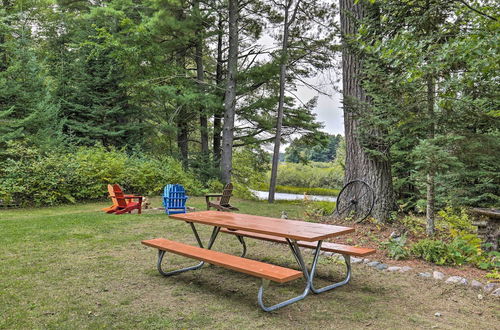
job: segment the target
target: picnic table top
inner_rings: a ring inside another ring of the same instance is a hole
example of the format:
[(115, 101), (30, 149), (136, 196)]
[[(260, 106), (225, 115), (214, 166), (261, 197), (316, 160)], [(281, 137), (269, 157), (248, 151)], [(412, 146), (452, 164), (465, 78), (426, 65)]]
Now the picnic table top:
[(342, 226), (314, 223), (296, 220), (286, 220), (278, 218), (265, 217), (245, 214), (216, 211), (202, 211), (182, 214), (170, 215), (170, 218), (191, 222), (221, 227), (231, 229), (240, 230), (283, 237), (296, 240), (308, 241), (312, 242), (349, 233), (354, 232), (354, 228)]

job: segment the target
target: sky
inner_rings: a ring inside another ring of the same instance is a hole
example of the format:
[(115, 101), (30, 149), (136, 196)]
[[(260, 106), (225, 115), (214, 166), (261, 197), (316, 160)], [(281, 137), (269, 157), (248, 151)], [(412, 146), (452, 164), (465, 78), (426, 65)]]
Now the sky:
[[(307, 86), (299, 86), (296, 94), (304, 103), (313, 97), (319, 95), (317, 106), (314, 111), (317, 115), (318, 121), (323, 122), (325, 126), (322, 130), (323, 131), (330, 134), (344, 134), (343, 117), (341, 99), (341, 94), (332, 88), (328, 88), (327, 92), (332, 96), (322, 95)], [(313, 84), (324, 81), (326, 80), (324, 76), (318, 76), (307, 81)], [(333, 85), (336, 82), (332, 82)]]
[[(305, 80), (309, 85), (317, 86), (328, 95), (321, 94), (309, 87), (304, 85), (298, 85), (294, 95), (304, 103), (308, 102), (312, 97), (318, 96), (318, 100), (317, 105), (313, 112), (317, 114), (317, 120), (325, 125), (322, 131), (331, 134), (339, 134), (344, 135), (343, 114), (341, 100), (341, 93), (337, 90), (341, 89), (333, 87), (340, 85), (341, 81), (335, 71), (333, 68), (330, 72), (323, 73)], [(274, 47), (279, 47), (269, 33), (265, 33), (257, 42), (270, 50)], [(281, 145), (280, 151), (283, 151), (289, 145), (286, 143)]]

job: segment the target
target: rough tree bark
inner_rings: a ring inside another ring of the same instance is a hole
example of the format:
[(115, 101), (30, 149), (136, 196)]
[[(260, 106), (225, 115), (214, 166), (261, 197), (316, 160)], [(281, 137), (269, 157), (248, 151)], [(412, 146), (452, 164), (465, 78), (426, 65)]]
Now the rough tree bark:
[[(342, 59), (344, 124), (346, 144), (345, 174), (344, 183), (357, 179), (365, 180), (375, 191), (375, 203), (372, 215), (376, 220), (383, 222), (387, 220), (389, 214), (395, 207), (391, 170), (389, 154), (385, 157), (370, 157), (361, 144), (359, 136), (360, 119), (365, 111), (369, 111), (370, 100), (363, 89), (360, 77), (362, 66), (362, 60), (359, 54), (349, 46), (349, 37), (357, 33), (357, 22), (367, 14), (366, 5), (363, 0), (355, 4), (355, 0), (339, 0), (342, 41), (343, 42)], [(378, 136), (382, 133), (373, 128), (372, 134)]]
[(283, 117), (283, 112), (285, 93), (286, 73), (288, 53), (289, 30), (292, 23), (293, 24), (294, 19), (300, 4), (300, 0), (298, 0), (291, 18), (289, 17), (290, 13), (290, 9), (293, 3), (293, 0), (286, 0), (286, 3), (284, 7), (284, 15), (283, 34), (281, 54), (279, 95), (278, 112), (276, 130), (276, 134), (274, 147), (270, 183), (268, 202), (273, 203), (275, 198), (275, 194), (277, 178), (281, 137), (281, 133)]
[[(177, 145), (180, 154), (182, 163), (184, 168), (188, 168), (189, 146), (188, 142), (189, 136), (189, 127), (188, 123), (189, 111), (181, 106), (179, 110), (176, 115)], [(186, 57), (187, 49), (183, 48), (178, 51), (175, 57), (176, 65), (181, 69), (181, 73), (186, 71)], [(176, 16), (177, 20), (182, 21), (186, 19), (184, 10), (176, 10)], [(179, 93), (182, 91), (178, 91)]]
[[(217, 91), (217, 95), (220, 96), (222, 103), (224, 98), (223, 89), (223, 81), (224, 83), (223, 74), (223, 30), (224, 26), (223, 21), (223, 17), (221, 14), (219, 17), (217, 39), (217, 47), (216, 78), (215, 76)], [(216, 109), (214, 113), (213, 134), (213, 153), (215, 165), (217, 167), (221, 164), (219, 164), (221, 157), (221, 136), (222, 128), (221, 126), (222, 122), (223, 108), (221, 109)]]
[(184, 168), (188, 168), (188, 124), (184, 114), (179, 113), (177, 117), (177, 144), (181, 157)]
[[(426, 184), (427, 191), (426, 220), (427, 220), (426, 233), (429, 235), (434, 235), (435, 223), (435, 176), (436, 172), (433, 164), (431, 163), (428, 170)], [(434, 139), (435, 133), (435, 115), (434, 111), (435, 97), (435, 81), (430, 75), (427, 79), (427, 110), (430, 123), (429, 124), (429, 128), (428, 139)]]
[[(5, 49), (3, 44), (4, 44), (6, 39), (4, 34), (0, 32), (0, 71), (6, 71), (8, 62), (7, 53)], [(8, 13), (11, 6), (10, 0), (3, 0), (2, 2), (4, 10)], [(5, 22), (7, 26), (10, 24), (10, 19), (6, 18)]]
[[(200, 87), (200, 91), (203, 87), (204, 76), (203, 55), (203, 46), (202, 23), (200, 18), (199, 27), (196, 31), (195, 61), (196, 65), (197, 73), (197, 81)], [(199, 117), (200, 121), (200, 131), (201, 153), (204, 155), (208, 155), (209, 149), (208, 145), (209, 141), (208, 136), (208, 120), (203, 106), (200, 106), (200, 113)], [(201, 16), (199, 5), (200, 5), (198, 0), (196, 0), (193, 5), (196, 15)]]
[(229, 10), (229, 17), (228, 21), (229, 27), (229, 42), (228, 65), (228, 70), (227, 85), (224, 104), (225, 107), (224, 112), (223, 134), (221, 160), (221, 179), (224, 183), (228, 183), (231, 181), (232, 171), (232, 154), (234, 134), (235, 107), (236, 105), (236, 78), (237, 70), (238, 48), (238, 25), (239, 7), (238, 0), (229, 0), (228, 6)]

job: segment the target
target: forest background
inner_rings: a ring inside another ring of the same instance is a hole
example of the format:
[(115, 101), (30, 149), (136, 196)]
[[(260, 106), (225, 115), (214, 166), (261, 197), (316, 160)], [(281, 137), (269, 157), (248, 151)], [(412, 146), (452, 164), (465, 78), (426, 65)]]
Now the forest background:
[[(263, 148), (277, 141), (290, 143), (284, 156), (287, 166), (279, 170), (278, 184), (341, 189), (351, 166), (365, 166), (346, 156), (354, 138), (370, 160), (388, 165), (385, 179), (390, 211), (424, 212), (430, 197), (438, 210), (447, 206), (499, 206), (500, 187), (499, 99), (498, 95), (499, 43), (498, 3), (491, 1), (382, 0), (372, 1), (340, 1), (341, 21), (337, 3), (314, 0), (278, 1), (70, 0), (1, 0), (0, 24), (0, 199), (25, 204), (46, 205), (104, 198), (106, 183), (121, 182), (127, 190), (143, 194), (158, 194), (166, 183), (182, 183), (192, 195), (219, 188), (228, 175), (235, 182), (239, 196), (251, 197), (249, 189), (268, 185), (271, 155)], [(361, 64), (357, 73), (365, 98), (352, 99), (344, 93), (344, 117), (355, 122), (356, 130), (346, 130), (346, 138), (324, 133), (313, 112), (317, 98), (302, 102), (295, 95), (299, 84), (321, 91), (307, 80), (322, 72), (344, 72), (344, 85), (350, 81), (339, 58), (348, 50)], [(276, 47), (258, 43), (264, 33), (275, 39)], [(231, 152), (230, 171), (220, 164), (225, 152)], [(341, 25), (350, 19), (357, 27), (347, 35)], [(223, 142), (225, 127), (232, 133), (231, 144)], [(363, 8), (361, 15), (348, 11), (350, 7)], [(311, 181), (311, 174), (322, 172), (322, 177)], [(276, 128), (282, 110), (282, 128)], [(233, 100), (228, 100), (229, 89), (233, 91)]]

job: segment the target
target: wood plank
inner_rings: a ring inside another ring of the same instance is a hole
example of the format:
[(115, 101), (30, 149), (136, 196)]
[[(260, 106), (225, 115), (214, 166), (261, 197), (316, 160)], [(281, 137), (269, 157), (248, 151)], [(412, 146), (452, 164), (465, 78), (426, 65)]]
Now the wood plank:
[(241, 272), (254, 276), (271, 280), (276, 282), (283, 283), (302, 277), (304, 273), (296, 270), (239, 257), (219, 252), (193, 246), (161, 238), (141, 241), (142, 244), (162, 250), (203, 261), (215, 265)]
[[(321, 250), (324, 251), (337, 253), (361, 257), (366, 257), (364, 256), (370, 255), (376, 252), (376, 250), (371, 248), (358, 247), (328, 242), (323, 242), (322, 245)], [(269, 235), (256, 233), (237, 230), (238, 231), (234, 231), (226, 229), (221, 229), (221, 232), (236, 235), (269, 241), (277, 243), (287, 243), (285, 238)], [(315, 249), (318, 243), (314, 242), (298, 241), (297, 244), (301, 247)]]
[(290, 238), (292, 239), (308, 241), (312, 242), (349, 233), (354, 232), (354, 228), (348, 227), (307, 222), (295, 220), (286, 220), (268, 217), (257, 216), (245, 214), (214, 211), (201, 211), (175, 215), (170, 215), (171, 218), (190, 222), (241, 230), (258, 233)]

